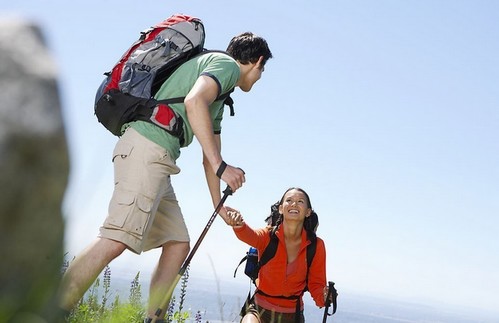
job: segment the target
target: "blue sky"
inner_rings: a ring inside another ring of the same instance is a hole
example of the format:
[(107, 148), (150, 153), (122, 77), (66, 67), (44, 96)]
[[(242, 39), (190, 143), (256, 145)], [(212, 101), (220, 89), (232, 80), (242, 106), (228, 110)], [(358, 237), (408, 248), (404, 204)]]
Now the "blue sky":
[[(267, 65), (263, 76), (250, 93), (234, 92), (236, 117), (226, 114), (222, 136), (224, 160), (244, 169), (247, 175), (246, 185), (227, 200), (227, 204), (240, 209), (251, 226), (262, 226), (271, 206), (289, 186), (300, 186), (307, 190), (320, 219), (318, 234), (326, 241), (328, 280), (334, 280), (340, 291), (385, 296), (430, 303), (473, 307), (497, 312), (499, 283), (499, 2), (451, 0), (381, 0), (287, 1), (285, 4), (257, 0), (241, 5), (237, 1), (117, 2), (104, 0), (73, 3), (58, 0), (47, 2), (19, 0), (0, 4), (0, 13), (32, 18), (41, 26), (60, 71), (60, 84), (71, 157), (71, 176), (64, 207), (67, 224), (67, 251), (74, 255), (94, 238), (106, 212), (113, 185), (111, 155), (116, 139), (99, 124), (93, 114), (93, 99), (103, 75), (138, 36), (138, 32), (176, 12), (194, 15), (203, 19), (207, 33), (206, 48), (223, 50), (232, 35), (249, 30), (266, 38), (275, 56)], [(200, 147), (196, 142), (183, 151), (178, 163), (182, 170), (173, 180), (194, 243), (211, 215), (212, 208), (202, 169)], [(219, 218), (211, 228), (191, 264), (191, 274), (215, 276), (226, 284), (245, 280), (244, 276), (232, 278), (233, 270), (247, 248), (235, 238), (230, 229)], [(139, 256), (128, 253), (111, 265), (131, 273), (151, 271), (157, 254), (150, 252)]]

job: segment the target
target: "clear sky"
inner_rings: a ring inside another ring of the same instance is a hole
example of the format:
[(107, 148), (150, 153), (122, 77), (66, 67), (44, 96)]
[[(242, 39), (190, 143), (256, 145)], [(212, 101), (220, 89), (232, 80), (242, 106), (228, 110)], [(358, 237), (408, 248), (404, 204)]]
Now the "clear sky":
[[(224, 160), (245, 170), (247, 179), (245, 186), (227, 200), (227, 204), (240, 209), (251, 226), (262, 226), (271, 206), (290, 185), (307, 189), (320, 220), (318, 232), (327, 246), (327, 274), (340, 291), (393, 297), (436, 304), (468, 306), (497, 312), (499, 308), (499, 63), (499, 2), (494, 0), (396, 0), (252, 1), (248, 2), (228, 1), (129, 1), (89, 0), (84, 2), (19, 0), (0, 3), (0, 13), (33, 18), (41, 26), (60, 71), (60, 86), (71, 156), (71, 176), (64, 207), (67, 224), (67, 252), (76, 254), (95, 237), (106, 212), (113, 185), (111, 155), (116, 140), (93, 116), (93, 98), (105, 71), (109, 70), (142, 30), (176, 12), (202, 17), (207, 31), (206, 48), (224, 50), (232, 35), (250, 30), (266, 38), (274, 55), (260, 80), (249, 94), (235, 90), (236, 117), (225, 116), (222, 135)], [(194, 243), (213, 211), (203, 173), (198, 142), (183, 150), (178, 163), (183, 172), (172, 179)], [(191, 263), (191, 274), (214, 276), (230, 285), (235, 266), (247, 250), (220, 218), (216, 220)], [(133, 272), (150, 271), (158, 254), (152, 251), (137, 257), (129, 252), (110, 266)]]

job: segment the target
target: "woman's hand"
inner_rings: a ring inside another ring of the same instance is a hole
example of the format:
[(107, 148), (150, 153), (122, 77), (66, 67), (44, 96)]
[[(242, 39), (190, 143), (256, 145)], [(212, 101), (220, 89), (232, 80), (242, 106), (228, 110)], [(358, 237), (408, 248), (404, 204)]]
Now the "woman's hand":
[(233, 227), (240, 227), (244, 225), (244, 220), (240, 212), (237, 210), (227, 206), (225, 207), (226, 211), (226, 216), (224, 219), (227, 224)]
[(330, 303), (332, 303), (334, 298), (337, 295), (333, 295), (334, 291), (333, 289), (333, 293), (330, 294), (329, 301), (327, 298), (329, 291), (329, 290), (328, 286), (325, 286), (323, 290), (324, 300), (324, 301), (327, 305), (328, 301)]

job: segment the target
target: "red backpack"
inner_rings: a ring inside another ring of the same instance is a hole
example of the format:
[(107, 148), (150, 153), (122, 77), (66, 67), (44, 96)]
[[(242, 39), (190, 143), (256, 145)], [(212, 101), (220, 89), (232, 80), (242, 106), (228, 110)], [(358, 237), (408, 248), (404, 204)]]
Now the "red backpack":
[[(176, 14), (146, 30), (141, 32), (140, 38), (129, 48), (115, 65), (110, 72), (105, 73), (106, 77), (97, 91), (94, 110), (99, 122), (115, 135), (120, 136), (123, 124), (136, 120), (152, 122), (180, 139), (183, 145), (183, 120), (167, 104), (182, 103), (185, 98), (181, 97), (158, 101), (153, 98), (163, 83), (180, 65), (196, 55), (206, 52), (204, 48), (205, 34), (204, 26), (201, 20), (195, 17), (180, 14)], [(229, 93), (216, 99), (219, 100), (226, 99)]]

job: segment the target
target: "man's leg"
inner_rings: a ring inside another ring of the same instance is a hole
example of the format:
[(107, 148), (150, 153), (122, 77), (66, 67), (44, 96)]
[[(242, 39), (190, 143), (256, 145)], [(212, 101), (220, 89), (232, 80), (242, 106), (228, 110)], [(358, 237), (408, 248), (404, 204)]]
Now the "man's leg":
[[(155, 313), (158, 308), (163, 305), (168, 305), (166, 304), (161, 304), (166, 293), (177, 276), (184, 261), (187, 256), (190, 249), (188, 242), (169, 241), (162, 246), (162, 252), (158, 263), (152, 275), (149, 296), (148, 314), (150, 318), (155, 317)], [(160, 318), (163, 318), (167, 308), (163, 308), (163, 312)]]
[(250, 314), (247, 314), (242, 318), (241, 323), (260, 323), (260, 321), (258, 317), (253, 313), (248, 313)]
[(59, 296), (60, 307), (65, 310), (69, 311), (73, 309), (85, 293), (105, 267), (107, 265), (127, 248), (123, 243), (103, 238), (98, 238), (76, 257), (70, 264), (62, 279)]

